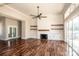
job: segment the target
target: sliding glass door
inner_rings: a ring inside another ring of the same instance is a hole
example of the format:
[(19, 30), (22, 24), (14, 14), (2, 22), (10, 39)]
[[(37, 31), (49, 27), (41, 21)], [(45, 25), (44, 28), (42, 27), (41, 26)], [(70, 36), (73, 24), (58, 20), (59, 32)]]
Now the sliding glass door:
[[(73, 49), (74, 49), (76, 54), (79, 55), (79, 50), (78, 52), (79, 48), (79, 17), (77, 17), (73, 19)], [(73, 54), (74, 54), (74, 53), (73, 52)]]
[(65, 22), (65, 41), (66, 41), (68, 45), (68, 50), (67, 48), (68, 54), (68, 55), (73, 56), (78, 56), (79, 54), (78, 49), (79, 51), (79, 17), (75, 17), (75, 18), (69, 20)]
[(65, 40), (67, 44), (67, 55), (71, 56), (73, 51), (72, 50), (71, 46), (72, 47), (73, 47), (73, 43), (72, 40), (73, 42), (72, 38), (73, 39), (72, 35), (73, 31), (72, 33), (73, 28), (72, 23), (74, 23), (70, 20), (68, 21), (66, 21), (65, 24)]

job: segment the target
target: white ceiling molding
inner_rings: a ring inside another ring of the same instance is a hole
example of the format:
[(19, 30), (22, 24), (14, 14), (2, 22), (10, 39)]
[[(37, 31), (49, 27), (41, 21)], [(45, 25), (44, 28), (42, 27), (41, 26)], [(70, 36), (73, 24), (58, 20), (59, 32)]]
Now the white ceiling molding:
[(3, 5), (5, 6), (0, 7), (0, 13), (4, 15), (5, 16), (11, 17), (21, 20), (25, 20), (30, 17), (17, 10), (7, 5)]
[(5, 5), (5, 3), (0, 3), (0, 7), (1, 6)]
[(10, 4), (8, 3), (0, 3), (0, 7), (6, 5)]
[(79, 5), (79, 4), (78, 4), (72, 3), (74, 4), (71, 4), (67, 10), (64, 15), (64, 19), (65, 19), (76, 9)]

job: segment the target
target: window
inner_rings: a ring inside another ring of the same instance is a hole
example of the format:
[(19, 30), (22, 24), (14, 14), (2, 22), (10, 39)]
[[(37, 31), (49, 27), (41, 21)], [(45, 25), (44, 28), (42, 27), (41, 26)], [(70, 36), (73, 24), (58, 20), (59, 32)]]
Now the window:
[(65, 23), (65, 40), (71, 48), (67, 47), (70, 49), (68, 51), (69, 55), (75, 55), (75, 54), (79, 55), (79, 50), (78, 52), (79, 48), (79, 17), (75, 17), (74, 19), (69, 20), (66, 22)]
[(79, 17), (77, 17), (73, 19), (73, 48), (79, 55), (79, 50), (78, 52), (79, 48)]

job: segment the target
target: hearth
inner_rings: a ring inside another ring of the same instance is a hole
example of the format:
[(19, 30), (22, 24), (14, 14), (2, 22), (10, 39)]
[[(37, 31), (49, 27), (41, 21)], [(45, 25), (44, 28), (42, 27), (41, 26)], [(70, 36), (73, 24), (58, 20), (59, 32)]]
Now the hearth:
[(48, 35), (46, 34), (40, 34), (40, 39), (48, 39)]

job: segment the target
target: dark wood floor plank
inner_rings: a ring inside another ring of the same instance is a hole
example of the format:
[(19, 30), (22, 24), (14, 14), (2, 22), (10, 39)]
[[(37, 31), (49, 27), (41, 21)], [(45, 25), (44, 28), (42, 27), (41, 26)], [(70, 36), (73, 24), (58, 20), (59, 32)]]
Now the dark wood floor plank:
[(11, 42), (15, 44), (11, 44), (11, 46), (9, 47), (4, 44), (3, 45), (1, 41), (0, 46), (1, 49), (0, 50), (0, 56), (65, 56), (66, 50), (66, 45), (64, 41), (60, 40), (56, 41), (58, 40), (46, 40), (42, 39), (44, 40), (34, 39), (29, 39), (25, 40), (18, 40)]

